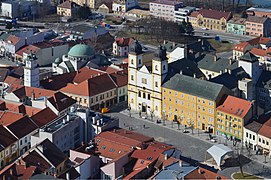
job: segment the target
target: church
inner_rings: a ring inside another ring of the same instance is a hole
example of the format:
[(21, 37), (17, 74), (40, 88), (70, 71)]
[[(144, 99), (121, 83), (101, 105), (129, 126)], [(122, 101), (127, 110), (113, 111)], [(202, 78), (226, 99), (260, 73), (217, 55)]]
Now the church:
[(93, 48), (87, 45), (83, 44), (78, 44), (74, 46), (69, 50), (68, 54), (64, 55), (61, 57), (56, 58), (56, 59), (52, 65), (53, 72), (56, 74), (62, 74), (77, 71), (83, 67), (87, 66), (93, 68), (97, 68), (110, 65), (111, 63), (105, 55), (101, 54), (96, 54)]

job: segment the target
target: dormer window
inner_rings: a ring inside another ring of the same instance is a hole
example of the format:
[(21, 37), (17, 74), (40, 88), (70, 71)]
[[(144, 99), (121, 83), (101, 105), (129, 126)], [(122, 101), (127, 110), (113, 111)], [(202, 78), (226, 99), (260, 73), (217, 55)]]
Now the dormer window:
[(158, 67), (159, 66), (155, 65), (155, 70), (158, 71)]

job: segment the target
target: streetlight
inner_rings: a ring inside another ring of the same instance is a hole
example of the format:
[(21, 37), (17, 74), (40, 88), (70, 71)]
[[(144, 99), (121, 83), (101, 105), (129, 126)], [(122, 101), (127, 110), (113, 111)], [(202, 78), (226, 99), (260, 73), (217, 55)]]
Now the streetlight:
[(131, 106), (132, 105), (128, 104), (128, 108), (127, 109), (129, 113), (130, 118), (131, 116)]

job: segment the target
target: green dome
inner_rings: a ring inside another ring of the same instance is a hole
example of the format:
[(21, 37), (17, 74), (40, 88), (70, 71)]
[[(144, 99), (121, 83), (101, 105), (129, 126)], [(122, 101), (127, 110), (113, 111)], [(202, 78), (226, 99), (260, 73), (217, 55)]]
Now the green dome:
[(54, 63), (56, 64), (60, 64), (62, 62), (62, 58), (61, 60), (59, 57), (55, 59)]
[(68, 55), (71, 56), (76, 57), (80, 57), (93, 56), (94, 54), (94, 52), (93, 48), (87, 45), (83, 44), (78, 44), (74, 46), (69, 50)]

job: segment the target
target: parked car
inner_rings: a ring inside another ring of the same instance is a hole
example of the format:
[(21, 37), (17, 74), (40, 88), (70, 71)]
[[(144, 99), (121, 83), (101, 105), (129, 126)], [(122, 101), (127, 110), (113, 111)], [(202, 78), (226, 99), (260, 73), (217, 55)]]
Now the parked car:
[(203, 26), (202, 30), (208, 30), (208, 28), (204, 27)]
[(209, 34), (207, 33), (203, 33), (203, 36), (209, 36)]

